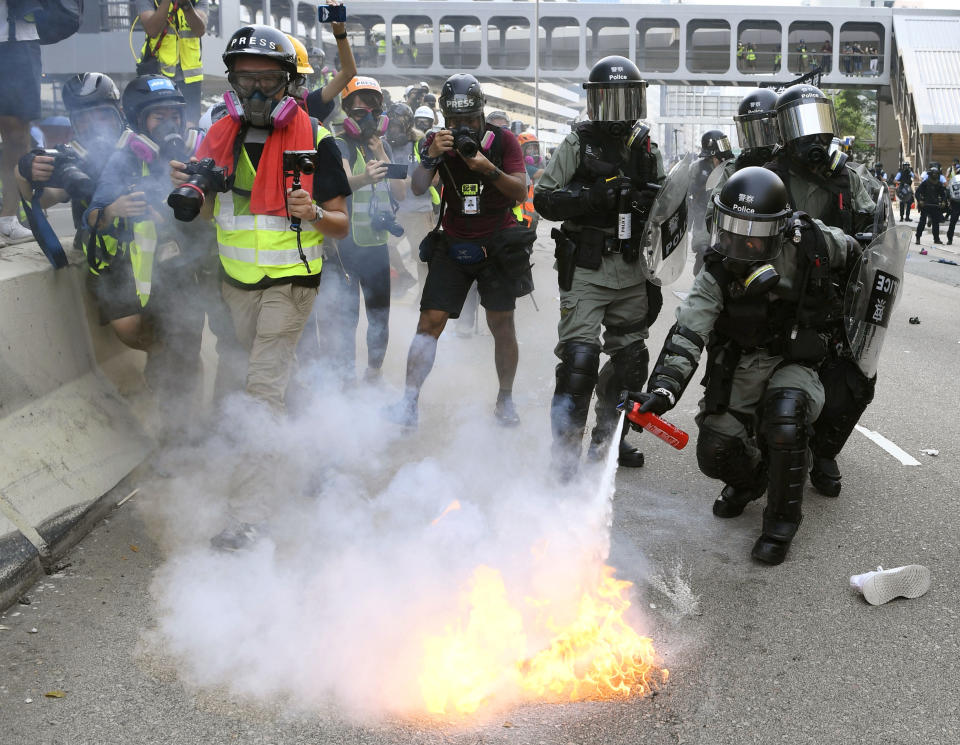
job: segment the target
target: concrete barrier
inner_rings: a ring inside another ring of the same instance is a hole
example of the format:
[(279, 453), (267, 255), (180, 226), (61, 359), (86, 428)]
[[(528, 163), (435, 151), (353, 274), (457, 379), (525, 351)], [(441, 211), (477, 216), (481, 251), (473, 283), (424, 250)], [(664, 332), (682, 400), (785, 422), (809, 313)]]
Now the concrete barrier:
[(147, 455), (153, 445), (127, 403), (98, 365), (92, 338), (97, 337), (97, 351), (120, 371), (132, 363), (116, 361), (120, 343), (109, 341), (110, 332), (90, 325), (84, 285), (86, 268), (80, 263), (55, 272), (34, 243), (0, 248), (0, 493), (0, 608), (4, 607), (83, 535), (115, 500), (106, 497)]

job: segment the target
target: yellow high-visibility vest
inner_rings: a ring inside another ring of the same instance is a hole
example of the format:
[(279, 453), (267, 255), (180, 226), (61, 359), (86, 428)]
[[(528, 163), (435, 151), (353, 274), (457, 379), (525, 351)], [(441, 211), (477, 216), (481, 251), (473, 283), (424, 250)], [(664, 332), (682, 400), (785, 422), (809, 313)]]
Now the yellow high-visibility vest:
[[(258, 215), (250, 213), (250, 197), (229, 191), (217, 196), (214, 211), (220, 260), (226, 274), (240, 284), (255, 285), (267, 278), (275, 279), (296, 276), (317, 276), (321, 272), (323, 235), (310, 220), (303, 221), (300, 236), (302, 249), (308, 265), (302, 262), (297, 246), (297, 232), (290, 230), (290, 219), (283, 215)], [(237, 189), (249, 192), (252, 188), (256, 173), (245, 149), (241, 148), (234, 185)], [(317, 126), (317, 143), (332, 135), (322, 126)]]
[[(389, 232), (385, 230), (376, 230), (372, 227), (371, 202), (375, 211), (386, 210), (392, 210), (388, 196), (386, 205), (379, 205), (374, 202), (377, 193), (375, 184), (369, 184), (354, 190), (351, 198), (352, 202), (350, 219), (351, 225), (351, 238), (357, 246), (374, 246), (387, 244)], [(361, 148), (347, 142), (347, 147), (354, 147), (357, 156), (352, 167), (352, 175), (360, 175), (365, 173), (366, 162)]]
[[(175, 17), (176, 23), (171, 23), (169, 16), (167, 32), (157, 46), (157, 37), (146, 38), (141, 54), (142, 59), (147, 53), (147, 44), (153, 50), (160, 64), (160, 72), (170, 78), (175, 78), (178, 65), (182, 70), (184, 83), (192, 83), (202, 81), (203, 77), (201, 55), (201, 40), (188, 24), (183, 10), (177, 10)], [(153, 1), (158, 5), (158, 0)]]

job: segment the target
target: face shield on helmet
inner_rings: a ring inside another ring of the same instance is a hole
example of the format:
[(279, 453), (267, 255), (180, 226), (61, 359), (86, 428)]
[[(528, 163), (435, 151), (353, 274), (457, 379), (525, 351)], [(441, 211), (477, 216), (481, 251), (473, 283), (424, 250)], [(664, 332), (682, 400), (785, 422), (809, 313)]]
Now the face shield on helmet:
[(585, 84), (587, 100), (587, 115), (592, 122), (624, 122), (631, 123), (646, 116), (646, 81), (625, 81), (619, 83)]
[(786, 190), (781, 180), (769, 170), (757, 167), (747, 167), (733, 175), (713, 199), (711, 245), (713, 250), (730, 260), (739, 263), (743, 272), (751, 271), (750, 265), (759, 262), (767, 262), (777, 257), (781, 252), (786, 226), (791, 213), (787, 206)]
[(109, 105), (101, 105), (69, 112), (69, 119), (77, 140), (82, 145), (88, 149), (95, 148), (99, 145), (113, 145), (122, 134), (124, 130), (124, 122), (120, 112), (117, 107)]
[(734, 117), (735, 125), (740, 146), (744, 150), (774, 149), (780, 142), (780, 135), (775, 111), (763, 111)]
[(782, 94), (777, 106), (777, 117), (781, 136), (786, 143), (815, 135), (828, 135), (831, 140), (839, 129), (832, 100), (824, 95), (819, 89), (812, 86), (794, 86)]

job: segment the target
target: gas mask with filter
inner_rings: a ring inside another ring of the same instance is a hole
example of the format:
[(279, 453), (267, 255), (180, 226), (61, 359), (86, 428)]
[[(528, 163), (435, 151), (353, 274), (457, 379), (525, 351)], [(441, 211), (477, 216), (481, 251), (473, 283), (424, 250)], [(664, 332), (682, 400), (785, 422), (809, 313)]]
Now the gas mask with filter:
[(723, 257), (723, 267), (735, 278), (734, 293), (741, 296), (757, 296), (771, 291), (781, 279), (771, 263), (781, 252), (788, 220), (791, 214), (787, 206), (786, 190), (780, 178), (770, 170), (759, 167), (748, 167), (734, 173), (714, 198), (711, 240), (711, 249)]

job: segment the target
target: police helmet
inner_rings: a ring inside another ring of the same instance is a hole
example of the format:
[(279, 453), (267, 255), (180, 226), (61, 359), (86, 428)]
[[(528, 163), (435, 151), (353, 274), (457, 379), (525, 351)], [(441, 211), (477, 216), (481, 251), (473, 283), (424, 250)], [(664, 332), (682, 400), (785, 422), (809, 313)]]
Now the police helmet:
[(646, 92), (647, 82), (642, 79), (639, 69), (633, 62), (622, 56), (612, 55), (600, 59), (591, 69), (587, 82), (583, 83), (587, 99), (587, 115), (592, 122), (622, 122), (631, 123), (646, 116)]
[(731, 143), (726, 134), (719, 130), (710, 130), (702, 135), (701, 140), (701, 148), (700, 157), (705, 157), (714, 156), (723, 159), (727, 159), (733, 156)]
[(145, 118), (152, 108), (174, 106), (185, 112), (186, 103), (182, 94), (171, 79), (161, 74), (151, 74), (136, 77), (128, 83), (123, 92), (121, 101), (124, 114), (130, 125), (140, 132), (145, 131)]
[(833, 101), (814, 85), (798, 84), (788, 88), (778, 96), (776, 104), (777, 119), (783, 142), (787, 143), (807, 137), (822, 135), (831, 139), (839, 131)]
[(745, 150), (755, 150), (763, 148), (773, 149), (779, 142), (779, 135), (775, 108), (778, 96), (771, 88), (759, 88), (745, 95), (739, 105), (734, 120), (740, 146)]
[(298, 63), (297, 58), (297, 50), (287, 34), (275, 28), (266, 25), (251, 24), (242, 27), (233, 34), (227, 43), (222, 58), (229, 71), (237, 58), (244, 55), (253, 55), (273, 59), (280, 63), (282, 69), (292, 75), (297, 74)]
[(464, 73), (459, 73), (453, 75), (446, 80), (441, 89), (439, 97), (439, 106), (444, 117), (478, 114), (482, 116), (485, 99), (478, 80), (472, 75)]
[(779, 176), (767, 169), (759, 167), (747, 167), (733, 174), (714, 198), (711, 243), (713, 249), (727, 258), (747, 262), (772, 260), (780, 253), (787, 221), (791, 213), (787, 206), (788, 199), (786, 189)]

